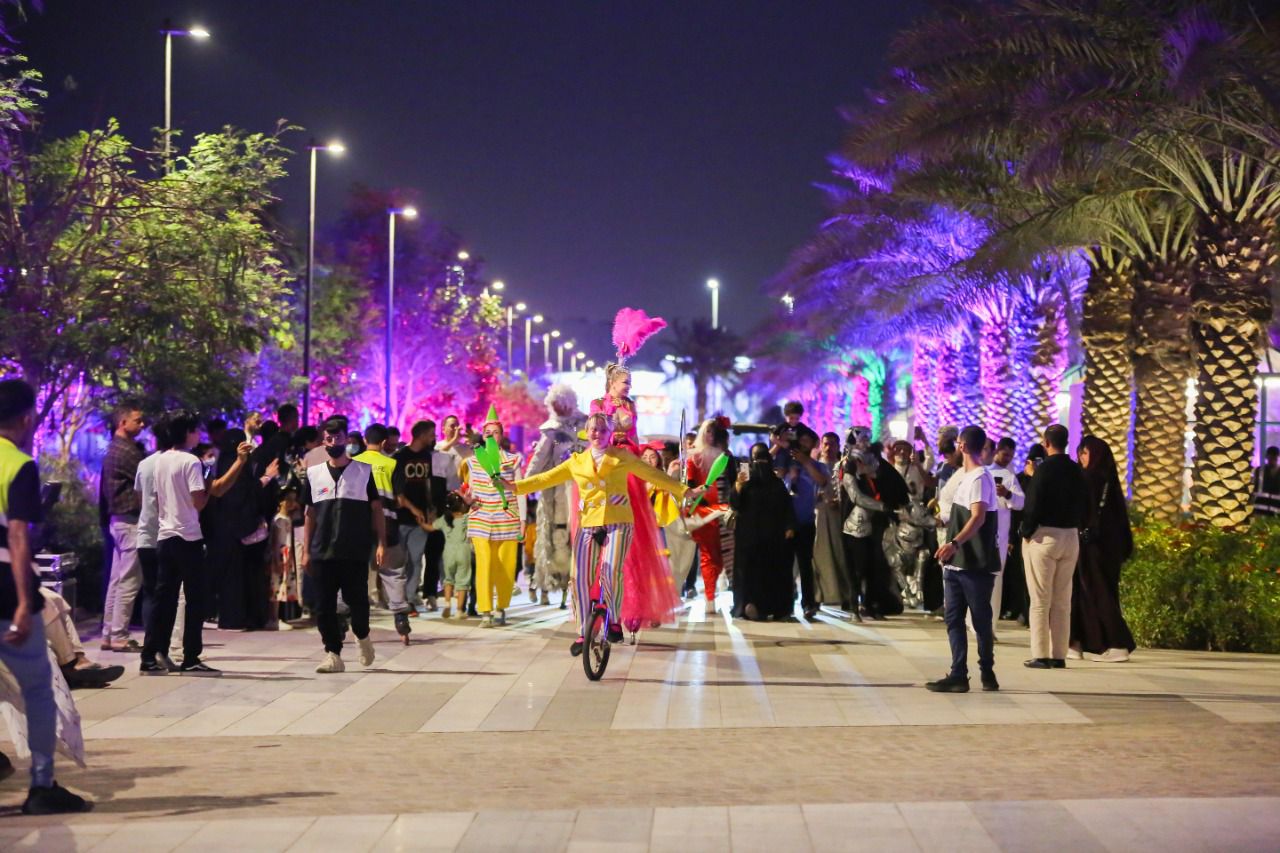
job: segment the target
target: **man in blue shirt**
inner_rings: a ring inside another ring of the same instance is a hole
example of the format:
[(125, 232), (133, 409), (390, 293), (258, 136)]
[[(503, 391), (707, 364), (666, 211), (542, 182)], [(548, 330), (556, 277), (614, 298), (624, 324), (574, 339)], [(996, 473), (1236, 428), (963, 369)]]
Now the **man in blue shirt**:
[(814, 545), (816, 537), (816, 510), (819, 491), (830, 480), (830, 471), (824, 464), (813, 459), (812, 452), (818, 441), (818, 434), (800, 423), (796, 428), (796, 439), (789, 451), (790, 459), (785, 481), (792, 498), (796, 521), (796, 530), (793, 542), (801, 584), (801, 602), (805, 617), (811, 619), (817, 613), (813, 566)]

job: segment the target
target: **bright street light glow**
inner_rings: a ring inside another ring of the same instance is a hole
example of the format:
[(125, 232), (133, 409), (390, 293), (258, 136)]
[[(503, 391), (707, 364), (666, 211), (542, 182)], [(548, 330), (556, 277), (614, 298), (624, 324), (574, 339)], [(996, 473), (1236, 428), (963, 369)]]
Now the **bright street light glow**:
[(463, 261), (469, 260), (470, 256), (468, 252), (464, 250), (462, 250), (457, 253), (457, 259)]
[(707, 280), (706, 285), (709, 289), (714, 290), (719, 289), (720, 284), (717, 279), (712, 278)]
[(187, 31), (187, 35), (194, 38), (201, 39), (210, 38), (210, 33), (202, 27), (197, 26), (192, 28)]
[(416, 208), (410, 206), (402, 209), (399, 213), (406, 218), (416, 218), (418, 214)]
[(503, 291), (505, 288), (505, 283), (499, 279), (498, 281), (494, 281), (491, 285), (491, 289), (495, 291)]
[(514, 306), (516, 311), (521, 312), (527, 310), (527, 304), (523, 302), (519, 302)]
[(571, 351), (574, 347), (574, 342), (569, 341), (562, 344), (562, 345), (566, 351)]
[(329, 153), (336, 154), (341, 154), (345, 152), (345, 146), (339, 142), (331, 142), (324, 147)]
[(589, 360), (585, 362), (585, 366), (589, 369), (595, 368), (596, 364), (593, 360)]
[(536, 324), (539, 324), (543, 322), (543, 315), (537, 314), (532, 317), (532, 321)]

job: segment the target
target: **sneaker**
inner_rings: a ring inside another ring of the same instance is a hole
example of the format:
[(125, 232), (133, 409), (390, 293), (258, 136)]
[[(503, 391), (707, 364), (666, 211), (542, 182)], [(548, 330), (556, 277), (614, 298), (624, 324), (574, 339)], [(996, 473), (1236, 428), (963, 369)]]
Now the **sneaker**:
[(1073, 660), (1083, 660), (1084, 657), (1080, 649), (1074, 648), (1069, 648), (1066, 654), (1066, 659)]
[[(393, 617), (395, 629), (400, 636), (407, 636), (411, 631), (409, 620), (407, 613), (397, 613)], [(448, 616), (447, 611), (445, 616)]]
[(948, 675), (948, 676), (938, 680), (926, 683), (926, 689), (932, 692), (961, 693), (965, 693), (969, 692), (969, 679), (965, 677)]
[(1088, 655), (1089, 659), (1096, 662), (1102, 662), (1115, 663), (1126, 662), (1130, 660), (1130, 654), (1126, 649), (1120, 648), (1111, 648), (1099, 655)]
[(223, 675), (222, 671), (212, 667), (197, 659), (191, 662), (184, 662), (179, 668), (179, 674), (208, 677), (219, 677)]
[(47, 815), (86, 812), (92, 809), (92, 803), (60, 786), (56, 782), (46, 787), (30, 787), (27, 798), (22, 807), (22, 814), (27, 815)]
[(607, 634), (607, 638), (610, 643), (620, 643), (623, 639), (623, 632), (621, 626), (615, 625), (611, 625), (608, 630)]
[(162, 652), (157, 654), (156, 661), (165, 667), (168, 672), (173, 673), (179, 671), (179, 665), (167, 654)]
[(497, 626), (506, 626), (507, 620), (505, 610), (499, 610), (496, 622)]
[(485, 613), (483, 616), (480, 627), (483, 628), (492, 628), (494, 624), (492, 613)]
[(139, 670), (141, 675), (168, 675), (170, 671), (169, 667), (165, 665), (158, 661), (145, 661), (141, 662)]
[(1053, 664), (1050, 658), (1035, 658), (1023, 662), (1026, 668), (1040, 669), (1046, 669), (1053, 668)]
[(375, 650), (371, 639), (367, 636), (364, 638), (359, 638), (358, 643), (361, 664), (366, 668), (371, 666), (375, 659)]
[(338, 654), (331, 652), (326, 652), (324, 660), (317, 666), (315, 672), (324, 674), (335, 673), (340, 673), (345, 671), (345, 666), (341, 658)]
[(571, 656), (576, 657), (580, 656), (583, 652), (584, 642), (583, 638), (580, 637), (571, 644), (570, 650)]
[(983, 690), (989, 692), (999, 691), (999, 684), (993, 671), (986, 671), (981, 674), (981, 682)]

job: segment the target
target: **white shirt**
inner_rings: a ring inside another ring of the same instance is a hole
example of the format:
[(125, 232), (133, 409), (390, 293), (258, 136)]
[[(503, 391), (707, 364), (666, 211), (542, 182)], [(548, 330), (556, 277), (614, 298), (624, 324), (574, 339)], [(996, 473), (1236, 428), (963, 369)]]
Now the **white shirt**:
[(1011, 530), (1011, 512), (1023, 510), (1025, 502), (1025, 496), (1016, 476), (1011, 469), (994, 464), (986, 467), (995, 481), (999, 481), (1012, 493), (1008, 499), (997, 495), (996, 504), (998, 519), (997, 540), (1002, 569), (1006, 561)]
[(136, 531), (138, 548), (156, 548), (159, 520), (159, 511), (155, 487), (155, 469), (161, 453), (154, 453), (140, 461), (136, 472), (134, 490), (140, 493), (141, 505)]
[(157, 542), (174, 537), (194, 542), (203, 539), (198, 514), (191, 494), (205, 489), (202, 465), (194, 455), (184, 450), (169, 450), (159, 454), (154, 473), (159, 516)]
[[(944, 522), (949, 519), (952, 505), (959, 504), (967, 509), (976, 503), (982, 503), (989, 513), (996, 505), (995, 483), (989, 472), (985, 467), (980, 466), (970, 471), (959, 470), (947, 482), (947, 486), (955, 485), (947, 505), (947, 513), (943, 516)], [(944, 568), (956, 570), (956, 566), (944, 565)], [(942, 500), (941, 495), (939, 501), (941, 508)]]
[(963, 471), (958, 471), (949, 478), (938, 491), (938, 507), (941, 520), (944, 527), (949, 519), (954, 498), (962, 477)]

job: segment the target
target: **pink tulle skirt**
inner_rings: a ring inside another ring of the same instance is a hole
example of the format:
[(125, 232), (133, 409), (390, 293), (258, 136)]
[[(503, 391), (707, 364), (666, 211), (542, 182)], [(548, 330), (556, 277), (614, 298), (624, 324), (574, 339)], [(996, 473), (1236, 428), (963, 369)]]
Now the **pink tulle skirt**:
[(628, 494), (635, 519), (633, 539), (623, 564), (624, 593), (621, 616), (624, 627), (633, 633), (642, 628), (660, 624), (673, 624), (681, 602), (672, 580), (672, 576), (646, 486), (639, 478), (628, 476)]

